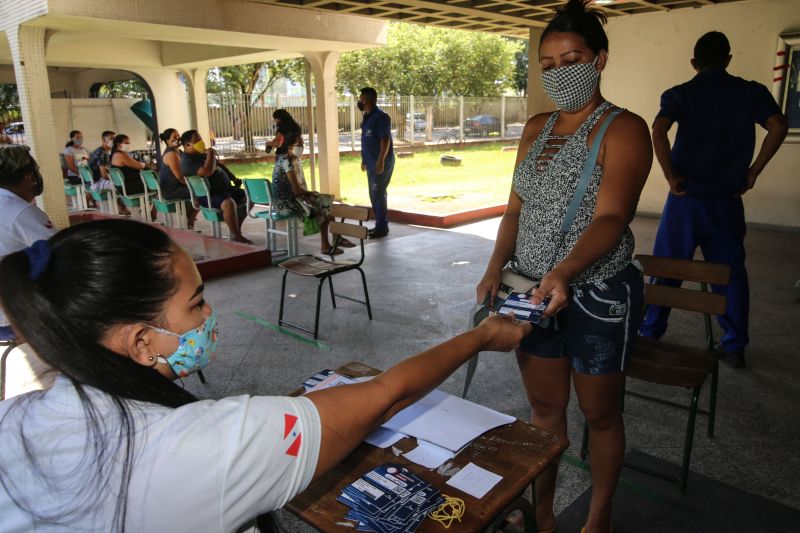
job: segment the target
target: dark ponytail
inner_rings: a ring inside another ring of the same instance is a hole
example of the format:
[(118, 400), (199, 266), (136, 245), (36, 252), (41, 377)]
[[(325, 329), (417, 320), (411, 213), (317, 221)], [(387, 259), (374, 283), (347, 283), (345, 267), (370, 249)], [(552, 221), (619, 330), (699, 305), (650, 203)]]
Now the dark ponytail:
[[(88, 512), (109, 490), (108, 480), (119, 474), (123, 478), (117, 495), (114, 530), (124, 529), (127, 490), (133, 457), (135, 430), (129, 400), (138, 400), (174, 408), (195, 401), (195, 397), (152, 368), (145, 367), (104, 347), (101, 342), (113, 326), (141, 323), (160, 324), (166, 302), (178, 289), (173, 269), (177, 247), (165, 233), (150, 225), (124, 220), (102, 220), (75, 225), (58, 233), (45, 243), (35, 245), (36, 253), (23, 251), (10, 254), (0, 262), (0, 302), (15, 329), (43, 360), (57, 369), (70, 380), (83, 404), (89, 429), (83, 462), (95, 465), (95, 472), (79, 479), (64, 479), (50, 475), (31, 451), (36, 449), (36, 443), (28, 442), (20, 426), (19, 435), (34, 477), (38, 476), (52, 492), (53, 499), (70, 503), (46, 516), (36, 516), (37, 520), (66, 525)], [(118, 428), (101, 417), (99, 407), (86, 392), (87, 385), (109, 394), (120, 421)], [(0, 463), (0, 481), (18, 506), (25, 509), (25, 497), (13, 490), (17, 487), (8, 477), (8, 466)], [(4, 428), (8, 414), (24, 406), (29, 397), (22, 396), (0, 421), (0, 432), (10, 437), (11, 428)]]
[(177, 133), (177, 130), (173, 128), (169, 128), (165, 130), (159, 135), (159, 139), (165, 144), (167, 144), (170, 137), (173, 133)]
[(609, 45), (608, 38), (603, 28), (607, 20), (604, 14), (588, 7), (592, 0), (569, 0), (564, 7), (556, 11), (556, 16), (549, 23), (542, 34), (540, 44), (549, 33), (573, 33), (582, 37), (590, 49), (596, 54), (603, 50), (608, 51)]

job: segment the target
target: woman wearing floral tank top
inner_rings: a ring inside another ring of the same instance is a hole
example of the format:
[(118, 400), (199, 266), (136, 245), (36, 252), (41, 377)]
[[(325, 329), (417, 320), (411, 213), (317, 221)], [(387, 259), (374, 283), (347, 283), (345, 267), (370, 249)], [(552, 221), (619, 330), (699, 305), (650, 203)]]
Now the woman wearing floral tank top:
[[(599, 90), (599, 78), (608, 61), (608, 40), (602, 26), (604, 16), (586, 9), (585, 0), (570, 0), (544, 30), (538, 49), (544, 89), (560, 110), (533, 116), (526, 125), (520, 143), (508, 206), (501, 222), (493, 254), (477, 290), (477, 301), (494, 300), (504, 266), (541, 283), (531, 296), (534, 305), (549, 297), (545, 316), (554, 316), (559, 329), (535, 328), (517, 350), (517, 358), (532, 409), (534, 424), (567, 438), (566, 412), (572, 381), (589, 428), (589, 444), (592, 457), (592, 499), (584, 530), (590, 533), (611, 531), (611, 501), (620, 471), (624, 449), (624, 431), (620, 405), (625, 365), (641, 315), (643, 288), (641, 270), (632, 262), (633, 236), (629, 227), (652, 162), (652, 149), (647, 124), (635, 114), (623, 110), (607, 128), (587, 189), (568, 232), (563, 236), (559, 230), (575, 191), (592, 142), (615, 106), (604, 99)], [(540, 531), (555, 531), (553, 504), (557, 465), (553, 465), (536, 480), (537, 519)]]

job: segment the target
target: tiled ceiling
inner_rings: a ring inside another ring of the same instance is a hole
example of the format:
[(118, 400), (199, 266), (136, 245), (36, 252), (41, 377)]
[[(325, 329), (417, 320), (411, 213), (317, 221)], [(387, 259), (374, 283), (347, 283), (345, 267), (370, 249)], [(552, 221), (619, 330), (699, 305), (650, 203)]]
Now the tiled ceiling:
[[(526, 38), (531, 27), (543, 27), (554, 15), (556, 9), (564, 5), (564, 1), (555, 2), (551, 0), (250, 0), (254, 2), (313, 10), (328, 11), (451, 28), (495, 33)], [(698, 7), (743, 0), (601, 0), (592, 6), (611, 17), (677, 9)]]

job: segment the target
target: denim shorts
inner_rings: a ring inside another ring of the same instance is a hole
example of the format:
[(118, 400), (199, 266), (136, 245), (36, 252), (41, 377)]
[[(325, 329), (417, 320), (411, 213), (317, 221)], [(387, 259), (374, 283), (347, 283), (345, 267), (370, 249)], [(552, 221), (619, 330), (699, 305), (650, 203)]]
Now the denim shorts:
[(632, 263), (607, 280), (571, 286), (568, 305), (555, 316), (556, 327), (546, 328), (535, 327), (531, 333), (523, 339), (518, 351), (529, 355), (552, 359), (569, 357), (571, 368), (580, 374), (605, 375), (623, 372), (634, 343), (642, 315), (643, 301), (643, 276), (638, 263)]

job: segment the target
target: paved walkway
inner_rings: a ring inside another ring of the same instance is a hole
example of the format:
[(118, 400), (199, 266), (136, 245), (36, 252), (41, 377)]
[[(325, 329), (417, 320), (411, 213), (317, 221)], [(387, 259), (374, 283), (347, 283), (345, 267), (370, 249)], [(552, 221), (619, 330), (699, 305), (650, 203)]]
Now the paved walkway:
[[(319, 345), (277, 331), (255, 320), (277, 323), (281, 269), (269, 268), (210, 281), (207, 285), (207, 300), (220, 311), (220, 355), (205, 372), (209, 383), (203, 387), (195, 377), (187, 380), (186, 386), (206, 398), (240, 394), (283, 394), (293, 389), (314, 372), (356, 359), (381, 369), (465, 330), (466, 315), (474, 301), (474, 289), (493, 247), (498, 218), (447, 231), (393, 224), (389, 238), (368, 242), (366, 268), (375, 319), (369, 322), (364, 307), (343, 300), (335, 311), (323, 297)], [(747, 370), (721, 369), (716, 439), (706, 438), (703, 417), (699, 418), (691, 470), (743, 489), (800, 509), (800, 454), (796, 453), (800, 432), (800, 416), (796, 408), (800, 400), (800, 330), (800, 290), (793, 288), (800, 274), (800, 234), (752, 229), (747, 236), (748, 264), (752, 288), (752, 342), (747, 354)], [(680, 461), (685, 414), (631, 398), (626, 404), (627, 447), (674, 462)], [(529, 417), (529, 409), (512, 354), (483, 354), (470, 394), (470, 399), (521, 418)], [(589, 485), (588, 473), (566, 460), (561, 466), (556, 512), (571, 504)], [(312, 323), (315, 282), (294, 278), (289, 285), (288, 318)], [(657, 224), (655, 219), (637, 218), (633, 225), (638, 252), (650, 252)], [(667, 336), (702, 341), (702, 326), (684, 318), (675, 318)], [(569, 435), (572, 445), (566, 454), (577, 458), (582, 422), (574, 397), (570, 406)], [(336, 277), (337, 290), (360, 293), (360, 283), (356, 274)], [(465, 377), (463, 368), (443, 384), (443, 389), (457, 394)], [(319, 243), (317, 236), (301, 239), (301, 250), (315, 251)], [(263, 225), (250, 222), (245, 230), (250, 237), (263, 236)], [(294, 531), (310, 531), (305, 525), (283, 518), (285, 528)], [(688, 394), (673, 397), (688, 402)]]

